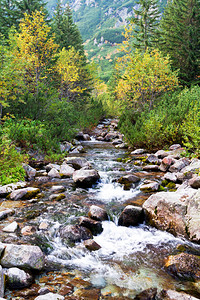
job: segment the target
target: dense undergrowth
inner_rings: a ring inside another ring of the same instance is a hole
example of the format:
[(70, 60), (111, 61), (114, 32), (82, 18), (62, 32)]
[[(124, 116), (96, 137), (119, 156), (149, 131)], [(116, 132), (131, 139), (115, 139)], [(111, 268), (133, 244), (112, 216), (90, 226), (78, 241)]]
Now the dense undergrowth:
[(190, 89), (188, 88), (171, 93), (165, 95), (155, 103), (153, 108), (150, 112), (148, 106), (143, 112), (130, 110), (121, 115), (120, 122), (120, 130), (125, 136), (129, 144), (135, 147), (143, 147), (149, 150), (155, 150), (159, 148), (166, 147), (174, 143), (180, 143), (188, 148), (188, 150), (198, 156), (200, 155), (200, 86), (195, 86)]

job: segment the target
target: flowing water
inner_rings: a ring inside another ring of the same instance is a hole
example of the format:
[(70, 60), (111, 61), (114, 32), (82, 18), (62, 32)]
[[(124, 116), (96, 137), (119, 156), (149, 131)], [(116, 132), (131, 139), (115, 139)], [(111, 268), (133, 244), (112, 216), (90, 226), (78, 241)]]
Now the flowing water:
[[(146, 179), (160, 180), (161, 174), (143, 172), (131, 162), (125, 163), (127, 156), (125, 150), (120, 150), (113, 147), (110, 143), (92, 141), (83, 143), (87, 153), (81, 155), (86, 157), (93, 167), (99, 171), (101, 178), (97, 184), (88, 190), (74, 187), (72, 181), (68, 179), (57, 180), (50, 184), (64, 185), (67, 190), (67, 195), (66, 199), (56, 202), (48, 202), (49, 186), (42, 185), (45, 195), (39, 202), (30, 204), (31, 210), (35, 212), (40, 211), (40, 215), (31, 220), (27, 220), (27, 224), (34, 225), (42, 222), (46, 222), (50, 229), (45, 234), (45, 244), (43, 240), (44, 236), (40, 237), (45, 248), (44, 248), (52, 265), (59, 266), (67, 272), (71, 272), (90, 284), (85, 289), (98, 289), (101, 300), (105, 297), (119, 297), (132, 299), (139, 293), (148, 288), (186, 290), (194, 290), (194, 285), (190, 282), (183, 282), (173, 279), (164, 269), (164, 261), (168, 255), (179, 253), (177, 249), (178, 245), (183, 245), (187, 247), (191, 247), (195, 251), (199, 251), (198, 246), (180, 238), (176, 238), (169, 233), (160, 231), (145, 224), (141, 224), (135, 227), (126, 227), (118, 226), (117, 222), (119, 215), (125, 206), (129, 204), (140, 205), (150, 195), (145, 195), (140, 192), (139, 186)], [(75, 224), (81, 215), (87, 216), (87, 212), (92, 204), (94, 204), (105, 208), (109, 214), (111, 220), (103, 222), (103, 232), (93, 238), (102, 247), (97, 251), (89, 252), (82, 243), (78, 243), (73, 247), (67, 246), (63, 244), (59, 234), (59, 228), (66, 224)], [(122, 186), (115, 180), (128, 173), (139, 175), (141, 180), (138, 185), (128, 190), (124, 190)], [(21, 211), (18, 216), (18, 222), (22, 217)], [(27, 213), (26, 207), (23, 212), (24, 217)], [(31, 238), (27, 237), (28, 242)]]

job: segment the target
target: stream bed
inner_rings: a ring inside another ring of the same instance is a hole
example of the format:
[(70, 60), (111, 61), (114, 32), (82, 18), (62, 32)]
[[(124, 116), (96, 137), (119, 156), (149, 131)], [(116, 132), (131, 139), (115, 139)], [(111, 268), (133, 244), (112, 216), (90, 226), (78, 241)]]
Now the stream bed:
[[(200, 291), (198, 285), (189, 281), (181, 281), (174, 278), (167, 273), (164, 268), (164, 262), (167, 256), (178, 253), (181, 245), (199, 253), (200, 247), (181, 238), (176, 238), (169, 233), (157, 230), (144, 223), (134, 227), (117, 226), (118, 218), (124, 207), (130, 204), (140, 206), (150, 195), (141, 192), (139, 187), (145, 179), (161, 180), (162, 173), (153, 173), (141, 171), (139, 167), (128, 161), (126, 150), (116, 149), (111, 143), (92, 141), (83, 143), (86, 153), (77, 155), (85, 157), (100, 174), (100, 181), (89, 189), (76, 188), (71, 179), (54, 179), (50, 182), (44, 184), (32, 183), (41, 189), (41, 198), (29, 201), (19, 201), (11, 204), (11, 200), (2, 202), (1, 207), (19, 206), (15, 214), (0, 225), (4, 226), (14, 220), (18, 222), (21, 228), (25, 226), (32, 226), (35, 230), (32, 235), (23, 236), (19, 233), (6, 235), (1, 232), (1, 238), (2, 242), (29, 243), (40, 246), (47, 256), (48, 260), (47, 273), (37, 274), (35, 283), (28, 288), (18, 291), (6, 291), (5, 299), (35, 299), (36, 290), (42, 287), (61, 294), (67, 299), (134, 299), (136, 295), (147, 289), (155, 288), (159, 291), (166, 289), (190, 292), (200, 299)], [(81, 243), (77, 243), (73, 246), (64, 244), (59, 233), (59, 228), (65, 225), (77, 223), (80, 216), (87, 216), (90, 205), (96, 205), (104, 208), (109, 215), (109, 221), (102, 221), (103, 232), (93, 238), (101, 247), (98, 251), (90, 251)], [(116, 180), (122, 176), (130, 173), (138, 176), (142, 179), (137, 185), (127, 190)], [(59, 201), (48, 201), (51, 185), (61, 185), (65, 187), (66, 198)], [(38, 230), (39, 224), (47, 224), (42, 229)]]

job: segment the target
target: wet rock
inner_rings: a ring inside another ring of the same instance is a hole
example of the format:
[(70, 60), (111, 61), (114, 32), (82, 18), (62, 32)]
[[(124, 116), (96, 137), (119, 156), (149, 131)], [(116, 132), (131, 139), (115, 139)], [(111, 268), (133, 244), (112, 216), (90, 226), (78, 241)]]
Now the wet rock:
[(0, 186), (0, 198), (5, 197), (14, 191), (14, 190), (25, 187), (27, 183), (25, 182), (17, 182), (19, 183), (4, 185), (5, 186)]
[(92, 251), (96, 251), (100, 249), (102, 247), (92, 239), (90, 239), (85, 241), (84, 240), (84, 245), (88, 250)]
[(24, 236), (33, 235), (36, 231), (36, 227), (34, 226), (25, 226), (25, 227), (21, 229), (21, 234)]
[(64, 296), (58, 294), (52, 293), (48, 293), (44, 295), (41, 295), (35, 298), (35, 300), (64, 300)]
[(96, 221), (90, 218), (84, 217), (80, 217), (79, 221), (79, 225), (87, 228), (91, 231), (93, 235), (95, 235), (100, 234), (103, 230), (103, 229), (102, 225), (100, 221)]
[(177, 182), (178, 178), (177, 180), (177, 176), (176, 173), (172, 173), (168, 172), (164, 175), (163, 179), (166, 180), (173, 182)]
[(65, 191), (66, 190), (64, 186), (60, 185), (55, 185), (57, 186), (52, 186), (50, 190), (48, 190), (52, 193), (61, 193)]
[(189, 185), (193, 188), (197, 189), (200, 188), (200, 176), (198, 175), (194, 175), (189, 181)]
[(36, 182), (41, 183), (47, 183), (49, 181), (49, 177), (47, 176), (38, 176), (40, 177), (36, 177), (35, 180)]
[(158, 182), (147, 180), (140, 186), (140, 189), (141, 191), (146, 193), (147, 191), (147, 193), (150, 192), (155, 192), (159, 190), (159, 186), (160, 186)]
[(169, 171), (172, 172), (180, 172), (182, 169), (190, 164), (190, 161), (186, 158), (182, 158), (180, 159), (171, 166), (170, 165)]
[(60, 176), (66, 178), (71, 177), (75, 170), (75, 169), (69, 166), (68, 164), (64, 163), (61, 165), (60, 172)]
[(159, 166), (157, 165), (147, 165), (143, 167), (143, 169), (144, 171), (155, 172), (159, 171)]
[(115, 147), (119, 149), (128, 149), (128, 144), (124, 143), (122, 143), (115, 146)]
[(83, 147), (83, 145), (82, 147), (81, 145), (77, 147), (70, 152), (70, 153), (74, 154), (72, 153), (76, 154), (80, 153), (84, 153), (85, 151)]
[(136, 183), (140, 181), (140, 178), (137, 176), (133, 175), (129, 174), (131, 175), (126, 175), (121, 177), (121, 178), (117, 181), (121, 184)]
[(145, 153), (146, 152), (145, 149), (137, 149), (133, 151), (132, 150), (131, 155), (140, 155)]
[(66, 158), (65, 159), (66, 163), (70, 165), (72, 165), (75, 170), (78, 170), (84, 167), (87, 167), (89, 170), (91, 167), (91, 166), (89, 162), (84, 158), (80, 157), (68, 157)]
[(39, 230), (47, 230), (49, 226), (50, 225), (46, 222), (41, 222), (39, 226)]
[(200, 279), (200, 274), (199, 270), (200, 266), (200, 258), (194, 255), (185, 253), (182, 253), (177, 255), (171, 256), (169, 256), (165, 264), (165, 267), (170, 274), (178, 278), (187, 280), (191, 280)]
[(182, 169), (181, 172), (185, 174), (186, 175), (188, 173), (196, 173), (200, 172), (200, 160), (195, 158), (196, 159), (192, 159), (191, 163), (187, 166)]
[(49, 163), (51, 164), (46, 165), (45, 170), (46, 168), (47, 173), (48, 172), (53, 169), (57, 169), (55, 170), (60, 171), (60, 165), (56, 164)]
[(174, 144), (170, 146), (169, 149), (170, 150), (176, 150), (182, 147), (181, 146), (180, 144)]
[(87, 170), (82, 169), (75, 171), (73, 174), (73, 180), (78, 186), (83, 187), (85, 188), (90, 187), (100, 178), (99, 174), (96, 170), (92, 169), (93, 170)]
[(2, 267), (0, 265), (0, 297), (3, 297), (4, 295), (5, 284), (4, 279), (4, 275)]
[(199, 230), (200, 224), (200, 205), (199, 201), (200, 195), (200, 191), (198, 192), (191, 188), (184, 189), (179, 189), (175, 192), (161, 192), (152, 195), (147, 199), (143, 205), (145, 211), (148, 219), (152, 225), (154, 225), (159, 229), (168, 231), (175, 235), (182, 236), (186, 237), (192, 241), (200, 241), (200, 234)]
[(74, 146), (70, 143), (68, 142), (64, 142), (60, 144), (60, 148), (61, 152), (69, 152), (73, 147)]
[(26, 175), (28, 179), (29, 180), (33, 180), (35, 178), (36, 174), (36, 169), (35, 169), (32, 167), (26, 164), (23, 164), (23, 167), (26, 173)]
[(159, 156), (157, 157), (162, 159), (170, 155), (171, 155), (172, 151), (159, 150), (154, 154), (157, 156)]
[(150, 154), (147, 156), (146, 163), (155, 164), (155, 165), (159, 164), (160, 161), (157, 156), (153, 154)]
[(183, 292), (179, 292), (172, 290), (164, 290), (160, 292), (158, 296), (158, 300), (197, 300), (200, 298), (197, 298)]
[(135, 226), (144, 221), (143, 209), (140, 207), (135, 206), (131, 205), (129, 205), (125, 207), (120, 216), (118, 221), (118, 225), (129, 227), (127, 226)]
[(23, 270), (22, 270), (18, 268), (15, 267), (8, 269), (6, 273), (6, 282), (7, 284), (9, 289), (21, 289), (30, 286), (33, 280), (33, 277), (28, 273)]
[(79, 141), (87, 141), (91, 140), (90, 136), (87, 134), (82, 133), (84, 132), (80, 132), (74, 137)]
[(2, 255), (5, 248), (5, 244), (1, 243), (0, 244), (0, 259)]
[(113, 140), (112, 144), (114, 145), (118, 145), (123, 143), (123, 140), (119, 139), (114, 139), (116, 140)]
[(92, 239), (93, 238), (92, 234), (90, 230), (84, 227), (77, 225), (68, 225), (61, 228), (60, 233), (61, 238), (62, 238), (67, 241), (74, 242), (79, 242), (82, 240)]
[(10, 195), (10, 199), (14, 201), (19, 200), (31, 199), (32, 198), (36, 196), (40, 191), (38, 188), (31, 187), (27, 187), (27, 188), (20, 189), (13, 191)]
[(0, 211), (0, 220), (2, 220), (6, 218), (10, 215), (14, 214), (14, 210), (10, 209), (6, 209), (2, 211)]
[(14, 233), (18, 228), (18, 223), (15, 221), (13, 222), (2, 229), (2, 231), (10, 233)]
[(89, 210), (88, 215), (91, 218), (95, 220), (100, 221), (108, 220), (108, 215), (105, 209), (102, 208), (98, 206), (94, 205), (92, 205)]
[(157, 292), (157, 288), (150, 288), (148, 289), (143, 291), (134, 298), (134, 300), (154, 300), (158, 298), (156, 298)]
[(165, 156), (162, 160), (160, 167), (159, 166), (160, 171), (165, 172), (169, 169), (171, 165), (175, 162), (172, 158), (173, 157), (168, 156), (166, 158)]
[(49, 200), (52, 201), (59, 201), (65, 198), (66, 198), (65, 194), (59, 193), (61, 194), (53, 194), (49, 196)]
[(40, 270), (43, 268), (44, 264), (44, 256), (41, 250), (38, 246), (26, 245), (25, 245), (3, 244), (5, 245), (5, 249), (1, 261), (1, 265), (6, 268), (17, 267), (24, 269), (29, 269)]
[(111, 132), (108, 132), (104, 138), (104, 140), (108, 142), (117, 138), (118, 138), (118, 133), (113, 131), (109, 131)]
[(51, 290), (47, 287), (43, 287), (39, 289), (38, 292), (39, 295), (44, 295), (49, 293), (50, 291)]
[(55, 168), (53, 168), (48, 172), (48, 176), (54, 178), (60, 178), (61, 177), (59, 172), (60, 171)]

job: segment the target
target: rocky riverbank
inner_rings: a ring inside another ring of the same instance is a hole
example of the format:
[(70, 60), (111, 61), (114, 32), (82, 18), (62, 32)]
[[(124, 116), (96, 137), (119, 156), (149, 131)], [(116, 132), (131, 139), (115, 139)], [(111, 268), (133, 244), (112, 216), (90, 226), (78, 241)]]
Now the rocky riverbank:
[[(37, 285), (35, 289), (31, 288), (37, 276), (43, 272), (59, 269), (63, 267), (62, 262), (53, 260), (49, 246), (49, 238), (55, 233), (48, 221), (38, 218), (42, 212), (45, 216), (45, 211), (52, 212), (59, 207), (61, 218), (63, 213), (62, 203), (67, 203), (68, 210), (67, 217), (69, 221), (56, 231), (64, 246), (71, 247), (82, 241), (85, 248), (90, 251), (98, 251), (102, 247), (92, 238), (102, 233), (103, 229), (102, 222), (110, 219), (109, 212), (100, 205), (95, 205), (88, 201), (81, 208), (80, 202), (81, 196), (96, 183), (101, 181), (101, 175), (98, 169), (94, 169), (90, 162), (83, 156), (78, 155), (83, 151), (84, 143), (76, 151), (67, 156), (60, 165), (56, 163), (44, 165), (39, 170), (28, 165), (24, 166), (27, 176), (27, 181), (0, 187), (0, 193), (1, 203), (0, 210), (1, 227), (2, 231), (0, 249), (1, 263), (0, 276), (0, 297), (4, 297), (5, 288), (10, 290), (28, 288), (29, 292), (23, 299), (104, 299), (99, 290), (93, 291), (93, 296), (89, 297), (85, 290), (80, 293), (76, 292), (76, 284), (72, 285), (73, 279), (71, 274), (68, 275), (67, 285), (62, 281), (61, 288), (57, 290), (59, 294), (54, 290)], [(123, 140), (123, 136), (117, 129), (118, 120), (106, 120), (97, 126), (92, 134), (96, 141), (107, 142), (120, 149), (125, 149), (128, 153), (126, 158), (118, 158), (118, 162), (122, 160), (124, 169), (120, 169), (121, 174), (112, 180), (126, 191), (133, 189), (140, 191), (144, 197), (143, 206), (138, 206), (131, 202), (121, 210), (117, 216), (117, 225), (127, 227), (141, 224), (145, 221), (159, 229), (169, 232), (178, 237), (183, 237), (194, 243), (199, 244), (200, 234), (200, 195), (199, 191), (200, 185), (200, 160), (196, 159), (190, 160), (184, 156), (185, 150), (179, 145), (172, 145), (169, 150), (160, 150), (155, 153), (146, 153), (145, 149), (137, 149), (132, 151)], [(200, 290), (198, 290), (200, 261), (195, 246), (190, 248), (180, 246), (176, 253), (166, 257), (163, 267), (170, 276), (186, 281), (194, 281), (196, 297), (200, 296)], [(137, 295), (134, 299), (199, 299), (185, 293), (171, 290), (159, 290), (150, 288)], [(76, 209), (81, 209), (81, 213), (75, 222), (70, 222), (70, 214)], [(76, 139), (80, 141), (86, 141), (90, 140), (89, 134), (79, 133)], [(151, 173), (155, 178), (142, 180)], [(30, 207), (22, 211), (21, 215), (16, 211), (24, 207)], [(79, 188), (81, 193), (77, 198), (76, 193)]]

